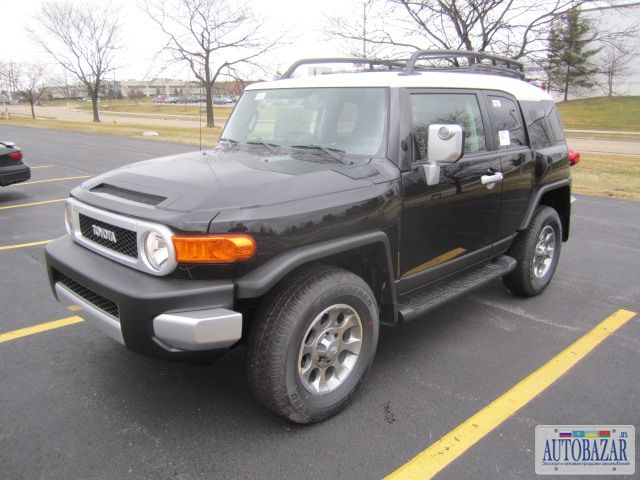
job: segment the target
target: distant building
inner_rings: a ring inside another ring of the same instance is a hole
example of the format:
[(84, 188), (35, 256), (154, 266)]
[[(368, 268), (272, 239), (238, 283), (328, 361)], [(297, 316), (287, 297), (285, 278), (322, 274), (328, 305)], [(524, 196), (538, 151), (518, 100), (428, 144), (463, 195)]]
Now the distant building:
[(76, 84), (74, 85), (53, 85), (47, 88), (47, 92), (46, 96), (49, 100), (68, 99), (75, 99), (85, 97), (87, 96), (87, 89), (84, 85), (80, 84)]
[[(591, 21), (601, 32), (612, 31), (623, 31), (637, 25), (640, 18), (640, 1), (629, 3), (583, 9), (581, 14)], [(615, 76), (614, 81), (614, 95), (640, 95), (640, 65), (637, 61), (640, 56), (640, 37), (637, 36), (619, 40), (625, 47), (635, 49), (634, 57), (628, 63), (628, 67), (624, 74)], [(575, 99), (604, 96), (608, 95), (607, 82), (607, 76), (603, 73), (595, 75), (596, 84), (593, 88), (569, 94), (569, 100)], [(609, 46), (601, 42), (594, 42), (592, 47), (602, 47), (601, 51), (593, 57), (592, 62), (597, 66), (602, 68)], [(556, 101), (562, 101), (564, 92), (552, 91), (549, 92)], [(542, 79), (534, 82), (544, 88), (546, 84)]]
[[(604, 30), (621, 30), (636, 26), (640, 18), (640, 1), (622, 4), (597, 8), (584, 9), (583, 13), (599, 27)], [(615, 79), (614, 86), (614, 93), (620, 95), (640, 95), (640, 63), (636, 61), (640, 56), (640, 38), (636, 36), (635, 38), (622, 39), (618, 40), (623, 43), (626, 47), (633, 47), (636, 49), (635, 54), (635, 59), (630, 62), (626, 74)], [(606, 89), (601, 88), (597, 88), (583, 96), (593, 96), (606, 95)], [(597, 58), (601, 61), (606, 52), (608, 47), (604, 46)], [(598, 79), (600, 83), (606, 84), (606, 78), (600, 74)]]
[(120, 82), (121, 93), (123, 97), (130, 97), (137, 94), (141, 96), (152, 97), (163, 95), (170, 96), (189, 96), (200, 95), (201, 91), (201, 86), (197, 83), (171, 79), (153, 79), (151, 80), (124, 80)]
[[(205, 96), (202, 87), (198, 82), (169, 79), (154, 79), (152, 80), (124, 80), (119, 82), (121, 93), (123, 97), (128, 97), (135, 95), (148, 97), (165, 96)], [(245, 82), (238, 80), (233, 81), (217, 82), (215, 86), (213, 94), (222, 96), (233, 95), (239, 95), (249, 82)]]

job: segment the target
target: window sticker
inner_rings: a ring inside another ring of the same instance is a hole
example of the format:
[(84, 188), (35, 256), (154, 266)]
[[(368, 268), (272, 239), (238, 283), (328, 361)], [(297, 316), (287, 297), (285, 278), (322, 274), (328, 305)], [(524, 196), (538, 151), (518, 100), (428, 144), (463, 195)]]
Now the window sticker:
[(265, 98), (266, 94), (266, 92), (260, 92), (256, 94), (255, 99), (256, 100), (263, 100)]
[(501, 101), (497, 99), (492, 99), (492, 106), (495, 108), (499, 108), (503, 105), (501, 105)]
[(510, 138), (510, 134), (508, 130), (502, 130), (498, 132), (499, 136), (499, 143), (501, 147), (504, 146), (509, 146), (511, 143)]

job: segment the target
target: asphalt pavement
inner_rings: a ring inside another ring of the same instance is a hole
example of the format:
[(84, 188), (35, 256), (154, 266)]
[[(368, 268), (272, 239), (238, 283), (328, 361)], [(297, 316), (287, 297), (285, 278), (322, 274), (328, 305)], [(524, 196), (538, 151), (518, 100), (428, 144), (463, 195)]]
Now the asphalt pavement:
[[(243, 349), (233, 350), (211, 367), (165, 362), (135, 355), (87, 324), (79, 323), (0, 343), (0, 479), (112, 479), (315, 478), (375, 479), (388, 475), (497, 398), (620, 308), (640, 313), (640, 203), (578, 195), (572, 219), (571, 239), (564, 246), (555, 280), (542, 296), (531, 299), (514, 298), (498, 280), (409, 324), (382, 331), (375, 363), (355, 401), (346, 410), (321, 424), (297, 426), (273, 416), (252, 399), (243, 374)], [(640, 320), (637, 315), (563, 376), (459, 457), (453, 458), (436, 479), (534, 479), (534, 428), (541, 424), (630, 424), (640, 428)], [(39, 203), (62, 198), (87, 175), (93, 175), (134, 161), (191, 150), (192, 146), (0, 125), (0, 138), (17, 142), (34, 168), (32, 182), (0, 189), (0, 248), (47, 241), (63, 234), (63, 202)], [(45, 276), (42, 245), (0, 249), (0, 334), (74, 315), (53, 299)]]

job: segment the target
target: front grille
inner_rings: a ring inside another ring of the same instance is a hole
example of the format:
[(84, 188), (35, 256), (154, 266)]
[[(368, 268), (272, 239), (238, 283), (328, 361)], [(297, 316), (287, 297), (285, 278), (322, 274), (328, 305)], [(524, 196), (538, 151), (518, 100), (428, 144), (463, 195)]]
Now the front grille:
[[(137, 240), (137, 236), (135, 231), (130, 230), (119, 227), (94, 219), (83, 214), (79, 214), (80, 229), (83, 236), (91, 241), (111, 250), (134, 258), (138, 258)], [(113, 233), (116, 241), (114, 242), (97, 235), (94, 232), (94, 226), (99, 227)]]
[(122, 188), (113, 185), (102, 183), (91, 189), (91, 192), (108, 194), (114, 196), (140, 203), (153, 206), (157, 205), (166, 199), (166, 197)]
[(60, 283), (73, 292), (92, 305), (106, 313), (110, 314), (112, 316), (119, 319), (119, 310), (116, 303), (79, 284), (65, 275), (58, 272), (57, 278)]

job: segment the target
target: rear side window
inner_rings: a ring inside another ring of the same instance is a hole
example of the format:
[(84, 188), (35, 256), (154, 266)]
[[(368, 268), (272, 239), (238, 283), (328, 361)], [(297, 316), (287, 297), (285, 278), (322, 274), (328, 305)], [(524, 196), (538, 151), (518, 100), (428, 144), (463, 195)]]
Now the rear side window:
[(498, 149), (504, 149), (521, 147), (526, 145), (526, 139), (520, 113), (515, 102), (509, 98), (503, 96), (493, 95), (489, 95), (488, 98), (489, 103), (488, 107), (493, 125)]
[(543, 101), (524, 101), (520, 102), (527, 127), (532, 148), (543, 148), (564, 140), (564, 131), (559, 117), (553, 101), (549, 100)]
[(485, 133), (477, 97), (473, 94), (455, 94), (422, 93), (411, 95), (412, 109), (412, 128), (416, 149), (416, 159), (427, 159), (428, 129), (431, 124), (455, 124), (460, 125), (464, 128), (465, 136), (465, 154), (486, 151)]
[(554, 139), (556, 142), (561, 141), (565, 139), (564, 129), (557, 110), (554, 105), (552, 101), (548, 101), (551, 105), (550, 111), (547, 117), (550, 124)]

